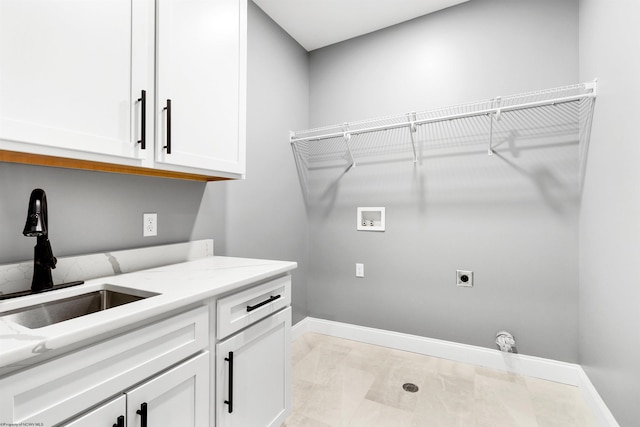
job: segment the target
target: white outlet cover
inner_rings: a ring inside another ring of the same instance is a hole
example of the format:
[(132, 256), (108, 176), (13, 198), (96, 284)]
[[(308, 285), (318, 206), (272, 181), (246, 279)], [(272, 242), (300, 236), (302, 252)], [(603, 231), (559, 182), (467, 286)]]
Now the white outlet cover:
[(143, 213), (143, 237), (157, 236), (157, 213)]

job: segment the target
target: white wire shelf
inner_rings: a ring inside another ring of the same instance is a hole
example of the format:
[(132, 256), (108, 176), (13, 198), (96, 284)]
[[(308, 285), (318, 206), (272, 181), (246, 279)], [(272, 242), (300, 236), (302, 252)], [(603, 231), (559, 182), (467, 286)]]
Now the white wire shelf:
[(290, 132), (290, 140), (302, 180), (309, 169), (334, 166), (346, 166), (346, 170), (373, 157), (379, 159), (383, 155), (385, 160), (412, 160), (416, 163), (427, 149), (485, 144), (489, 155), (493, 154), (496, 146), (509, 139), (576, 135), (580, 145), (581, 176), (586, 157), (596, 92), (596, 81), (496, 98), (421, 112), (414, 112), (311, 129)]

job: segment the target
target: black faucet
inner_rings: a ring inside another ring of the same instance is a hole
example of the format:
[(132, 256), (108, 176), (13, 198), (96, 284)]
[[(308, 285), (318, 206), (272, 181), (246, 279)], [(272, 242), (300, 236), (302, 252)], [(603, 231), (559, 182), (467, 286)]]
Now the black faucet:
[(46, 193), (41, 189), (34, 189), (31, 194), (28, 209), (26, 223), (23, 232), (23, 236), (37, 237), (37, 242), (34, 248), (34, 272), (31, 289), (34, 292), (39, 292), (53, 288), (53, 282), (51, 274), (51, 269), (55, 268), (57, 260), (53, 254), (48, 237), (48, 225)]

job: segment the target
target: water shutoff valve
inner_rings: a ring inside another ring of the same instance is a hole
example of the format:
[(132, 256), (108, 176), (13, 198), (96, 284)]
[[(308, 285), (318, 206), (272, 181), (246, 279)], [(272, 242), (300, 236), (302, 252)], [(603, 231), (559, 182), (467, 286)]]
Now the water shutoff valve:
[(385, 207), (357, 207), (357, 225), (356, 229), (360, 231), (385, 231), (386, 227), (385, 211)]
[(496, 343), (501, 351), (515, 353), (515, 340), (512, 334), (506, 331), (499, 331), (496, 336)]

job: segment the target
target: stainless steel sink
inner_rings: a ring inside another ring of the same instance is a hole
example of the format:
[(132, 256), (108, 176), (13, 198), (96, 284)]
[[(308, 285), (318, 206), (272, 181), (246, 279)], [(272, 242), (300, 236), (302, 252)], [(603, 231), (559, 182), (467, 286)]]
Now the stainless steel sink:
[(131, 290), (131, 293), (107, 289), (103, 289), (78, 295), (29, 306), (6, 312), (0, 315), (3, 320), (10, 321), (31, 329), (36, 329), (71, 319), (141, 300), (158, 294)]

